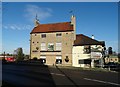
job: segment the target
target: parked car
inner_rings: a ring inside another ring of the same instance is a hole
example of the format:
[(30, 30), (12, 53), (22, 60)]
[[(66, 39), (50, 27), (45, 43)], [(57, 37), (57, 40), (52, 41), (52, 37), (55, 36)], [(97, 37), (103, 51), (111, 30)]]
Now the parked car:
[(4, 59), (7, 61), (5, 62), (14, 62), (15, 60), (15, 58), (13, 57), (8, 57)]

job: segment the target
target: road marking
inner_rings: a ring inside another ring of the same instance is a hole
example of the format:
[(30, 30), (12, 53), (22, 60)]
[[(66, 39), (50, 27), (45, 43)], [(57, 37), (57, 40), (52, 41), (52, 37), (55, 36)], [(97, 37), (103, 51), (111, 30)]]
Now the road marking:
[(66, 76), (64, 74), (52, 73), (50, 74), (55, 75), (62, 76)]
[(94, 79), (84, 78), (86, 80), (94, 81), (102, 83), (113, 84), (111, 85), (116, 85), (120, 86), (120, 84), (109, 82), (98, 80)]

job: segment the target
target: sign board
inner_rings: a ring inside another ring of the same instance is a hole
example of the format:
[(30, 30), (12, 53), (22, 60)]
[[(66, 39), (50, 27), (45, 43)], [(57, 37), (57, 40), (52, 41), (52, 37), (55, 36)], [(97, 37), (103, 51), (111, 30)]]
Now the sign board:
[(91, 52), (91, 58), (102, 58), (102, 53), (100, 52)]
[(44, 55), (61, 55), (61, 52), (42, 52), (39, 54)]

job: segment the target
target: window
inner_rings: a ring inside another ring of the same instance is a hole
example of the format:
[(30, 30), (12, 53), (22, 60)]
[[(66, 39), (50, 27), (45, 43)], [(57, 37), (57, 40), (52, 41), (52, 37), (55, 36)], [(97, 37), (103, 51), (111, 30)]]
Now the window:
[(56, 36), (59, 37), (61, 36), (61, 33), (57, 33)]
[(48, 51), (54, 51), (54, 44), (52, 43), (48, 43)]
[(46, 34), (42, 34), (41, 36), (42, 38), (46, 38)]
[(78, 63), (81, 64), (91, 64), (91, 59), (86, 59), (82, 60), (78, 60)]
[(56, 64), (62, 64), (62, 57), (60, 56), (56, 56)]
[(41, 43), (41, 50), (46, 50), (46, 43), (42, 42), (44, 43)]
[(46, 56), (40, 56), (40, 62), (43, 64), (47, 63), (46, 62)]
[(56, 50), (61, 50), (62, 44), (63, 43), (56, 43)]
[(78, 60), (78, 64), (84, 64), (84, 60)]
[(89, 54), (91, 51), (91, 50), (90, 46), (84, 46), (84, 52), (85, 54)]

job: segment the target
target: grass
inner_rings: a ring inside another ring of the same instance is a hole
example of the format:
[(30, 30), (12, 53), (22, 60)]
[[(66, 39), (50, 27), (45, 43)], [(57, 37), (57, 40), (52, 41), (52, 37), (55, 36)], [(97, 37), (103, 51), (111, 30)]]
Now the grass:
[(96, 68), (86, 68), (78, 67), (66, 66), (57, 66), (60, 68), (66, 69), (79, 70), (85, 70), (94, 71), (107, 72), (114, 72), (109, 70), (109, 69), (100, 68), (94, 67)]

